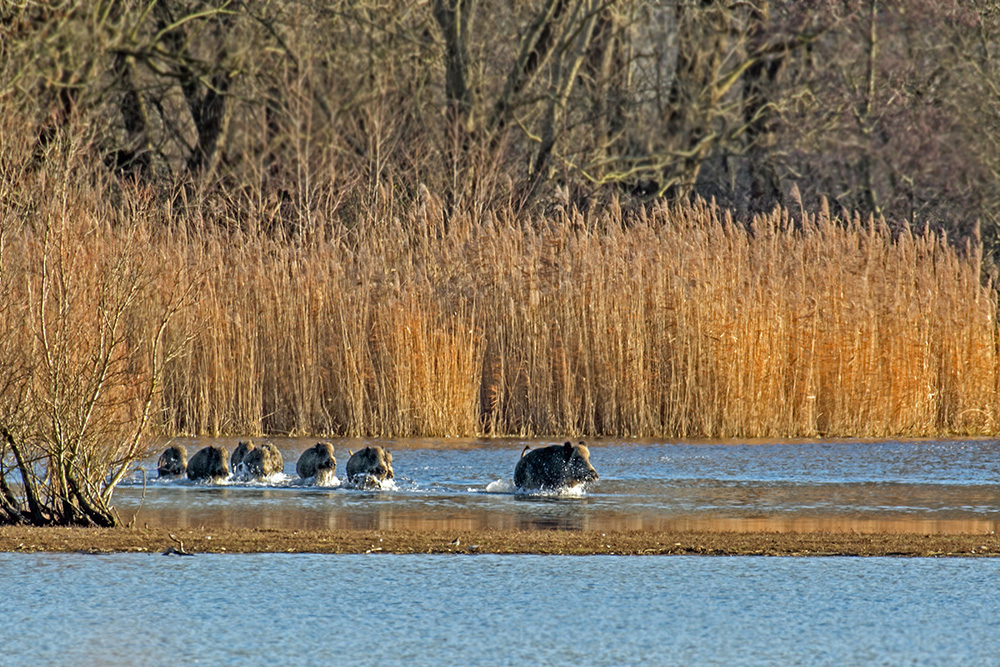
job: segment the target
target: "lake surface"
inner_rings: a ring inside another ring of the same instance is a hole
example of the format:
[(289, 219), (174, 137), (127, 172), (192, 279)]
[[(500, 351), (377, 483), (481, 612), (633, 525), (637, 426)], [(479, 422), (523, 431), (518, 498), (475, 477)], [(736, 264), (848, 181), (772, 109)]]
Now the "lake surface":
[[(343, 477), (349, 450), (377, 443), (393, 451), (396, 489), (378, 492), (304, 486), (294, 473), (299, 454), (317, 440), (273, 438), (285, 458), (285, 474), (261, 483), (232, 480), (222, 484), (156, 479), (156, 456), (144, 462), (144, 471), (119, 488), (115, 500), (126, 520), (134, 515), (139, 525), (316, 529), (351, 528), (513, 528), (581, 530), (695, 528), (735, 530), (849, 529), (862, 531), (989, 532), (1000, 528), (1000, 443), (996, 440), (817, 441), (768, 443), (687, 443), (590, 441), (591, 461), (602, 477), (579, 494), (533, 495), (515, 493), (510, 479), (524, 445), (542, 446), (556, 441), (492, 440), (335, 440), (339, 476)], [(180, 440), (192, 454), (207, 444), (221, 444), (232, 452), (237, 439)]]
[(703, 557), (368, 555), (281, 554), (169, 556), (145, 554), (84, 555), (0, 553), (5, 616), (0, 665), (336, 664), (471, 665), (572, 664), (838, 665), (843, 664), (995, 664), (1000, 653), (1000, 598), (995, 591), (1000, 569), (998, 559), (707, 558)]

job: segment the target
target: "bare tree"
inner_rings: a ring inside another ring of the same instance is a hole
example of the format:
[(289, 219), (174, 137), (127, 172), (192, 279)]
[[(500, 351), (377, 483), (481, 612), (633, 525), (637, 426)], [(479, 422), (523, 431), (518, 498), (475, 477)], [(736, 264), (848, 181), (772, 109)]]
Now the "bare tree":
[[(138, 326), (138, 311), (159, 301), (158, 288), (144, 260), (141, 240), (133, 238), (128, 228), (117, 234), (66, 220), (64, 211), (35, 228), (0, 228), (0, 294), (4, 295), (0, 325), (0, 523), (116, 525), (120, 520), (111, 502), (115, 488), (147, 453), (148, 437), (164, 365), (171, 358), (163, 340), (168, 322), (190, 298), (189, 292), (169, 295), (161, 302), (151, 330)], [(117, 235), (115, 252), (107, 253), (108, 245), (94, 248), (94, 237), (106, 238)], [(28, 275), (24, 284), (17, 277)]]
[(89, 127), (93, 146), (112, 170), (173, 191), (182, 182), (227, 204), (223, 220), (240, 222), (241, 201), (252, 198), (273, 212), (277, 228), (308, 229), (359, 203), (391, 216), (384, 201), (415, 201), (428, 190), (444, 200), (446, 210), (485, 210), (499, 203), (533, 207), (570, 200), (581, 207), (614, 193), (639, 200), (701, 196), (743, 212), (768, 210), (798, 191), (807, 207), (827, 198), (843, 209), (883, 213), (892, 220), (941, 220), (968, 234), (977, 218), (990, 222), (995, 188), (989, 137), (976, 136), (993, 127), (996, 3), (921, 0), (907, 7), (875, 0), (759, 0), (755, 2), (616, 0), (432, 0), (428, 3), (313, 0), (246, 2), (239, 0), (160, 0), (150, 5), (105, 1), (9, 3), (0, 9), (0, 97), (35, 125), (37, 161), (70, 126)]

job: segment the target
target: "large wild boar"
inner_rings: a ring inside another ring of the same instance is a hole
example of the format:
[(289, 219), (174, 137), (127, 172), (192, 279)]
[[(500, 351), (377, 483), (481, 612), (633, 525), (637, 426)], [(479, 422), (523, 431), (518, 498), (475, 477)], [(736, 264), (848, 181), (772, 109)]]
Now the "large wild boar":
[(336, 463), (333, 444), (326, 442), (319, 442), (314, 446), (304, 451), (298, 460), (296, 466), (296, 471), (300, 478), (315, 477), (315, 485), (321, 486), (330, 484), (335, 476)]
[(580, 483), (598, 480), (599, 475), (589, 462), (589, 450), (582, 442), (576, 446), (567, 441), (564, 445), (554, 445), (532, 450), (526, 447), (515, 468), (514, 477), (515, 486), (527, 490), (552, 490), (574, 486)]
[(187, 475), (190, 480), (197, 480), (207, 478), (225, 478), (229, 476), (228, 453), (223, 447), (213, 446), (207, 446), (200, 450), (190, 459), (187, 469)]
[(159, 477), (180, 476), (186, 473), (188, 461), (186, 448), (182, 445), (173, 445), (164, 450), (158, 460), (157, 469)]
[(356, 452), (352, 452), (347, 465), (347, 474), (349, 482), (359, 487), (367, 489), (376, 488), (381, 488), (382, 482), (394, 477), (392, 465), (392, 454), (378, 446), (370, 446)]
[(284, 467), (283, 457), (275, 445), (268, 441), (248, 451), (242, 462), (244, 474), (257, 478), (266, 477), (283, 471)]

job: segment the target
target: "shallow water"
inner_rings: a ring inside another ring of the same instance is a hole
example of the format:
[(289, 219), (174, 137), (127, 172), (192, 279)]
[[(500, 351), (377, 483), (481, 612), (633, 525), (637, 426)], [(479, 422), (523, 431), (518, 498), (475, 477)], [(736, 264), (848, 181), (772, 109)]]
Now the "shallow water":
[[(352, 528), (516, 528), (589, 530), (658, 528), (753, 530), (851, 529), (864, 531), (991, 532), (1000, 527), (1000, 443), (995, 440), (836, 441), (789, 443), (675, 443), (606, 441), (590, 442), (591, 461), (602, 477), (579, 494), (529, 496), (514, 493), (510, 478), (524, 444), (545, 445), (553, 441), (491, 440), (334, 440), (341, 477), (349, 450), (377, 443), (394, 452), (395, 490), (378, 492), (308, 486), (294, 476), (297, 456), (316, 440), (273, 439), (285, 459), (285, 475), (265, 482), (228, 481), (222, 484), (156, 479), (155, 456), (144, 463), (145, 483), (138, 475), (119, 489), (115, 500), (123, 516), (149, 525), (313, 529)], [(233, 450), (236, 440), (183, 440), (190, 454), (211, 442)]]
[(158, 665), (175, 664), (404, 664), (413, 666), (451, 664), (708, 664), (780, 665), (797, 664), (993, 664), (1000, 653), (1000, 597), (994, 595), (1000, 560), (926, 559), (482, 556), (418, 555), (200, 555), (188, 558), (145, 554), (88, 555), (0, 553), (5, 617), (0, 664)]

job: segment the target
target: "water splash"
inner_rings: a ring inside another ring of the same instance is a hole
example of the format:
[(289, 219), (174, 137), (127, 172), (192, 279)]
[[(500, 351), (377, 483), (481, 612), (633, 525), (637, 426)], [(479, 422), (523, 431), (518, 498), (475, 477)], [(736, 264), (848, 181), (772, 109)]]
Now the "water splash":
[(265, 487), (286, 486), (294, 479), (282, 472), (278, 472), (262, 477), (249, 477), (231, 478), (232, 482), (251, 487)]
[(514, 494), (520, 496), (542, 497), (555, 498), (564, 498), (581, 497), (585, 495), (586, 483), (582, 482), (571, 486), (561, 487), (554, 489), (523, 489), (519, 487), (515, 487)]
[(189, 479), (182, 480), (184, 483), (194, 486), (230, 486), (237, 485), (239, 482), (230, 475), (225, 477), (205, 477), (193, 480)]
[(494, 493), (511, 494), (515, 492), (516, 488), (511, 480), (499, 479), (489, 483), (485, 488), (486, 493)]
[(317, 474), (316, 476), (309, 478), (310, 485), (323, 488), (336, 488), (342, 486), (343, 482), (334, 474), (321, 475)]
[(355, 481), (345, 480), (343, 487), (347, 489), (374, 491), (395, 491), (399, 488), (394, 479), (380, 479), (367, 475), (359, 481)]
[[(580, 497), (585, 495), (586, 483), (581, 482), (571, 486), (554, 489), (523, 489), (516, 486), (511, 480), (499, 479), (488, 484), (485, 488), (485, 493), (510, 494), (522, 496), (560, 498), (561, 497)], [(476, 492), (477, 489), (469, 488), (468, 492)]]
[(254, 478), (245, 464), (241, 462), (234, 467), (232, 474), (233, 479), (248, 481), (252, 481)]

